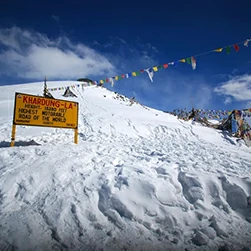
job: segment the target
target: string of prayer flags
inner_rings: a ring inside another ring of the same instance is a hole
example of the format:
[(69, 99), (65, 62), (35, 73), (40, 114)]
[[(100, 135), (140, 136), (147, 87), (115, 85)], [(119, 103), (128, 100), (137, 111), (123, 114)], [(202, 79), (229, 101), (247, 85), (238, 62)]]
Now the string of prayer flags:
[[(116, 80), (116, 81), (120, 80), (124, 78), (128, 78), (132, 76), (135, 77), (140, 75), (141, 73), (146, 72), (151, 82), (153, 82), (153, 78), (154, 72), (156, 72), (162, 69), (166, 69), (170, 65), (174, 67), (177, 67), (179, 64), (179, 62), (191, 64), (193, 70), (195, 70), (197, 66), (197, 63), (195, 58), (196, 56), (190, 56), (192, 57), (183, 58), (179, 60), (168, 63), (162, 65), (156, 66), (150, 67), (152, 68), (143, 69), (139, 71), (135, 71), (131, 73), (125, 74), (118, 76), (112, 78)], [(208, 54), (214, 51), (215, 52), (221, 52), (225, 49), (227, 54), (230, 54), (231, 50), (231, 47), (233, 47), (237, 53), (240, 49), (239, 44), (244, 44), (244, 46), (248, 47), (248, 44), (251, 40), (251, 39), (247, 39), (243, 42), (237, 43), (235, 44), (223, 47), (220, 47), (211, 51), (197, 55), (198, 56), (196, 57), (203, 55)], [(114, 85), (114, 84), (115, 83), (111, 84)]]
[[(213, 52), (217, 52), (219, 53), (225, 50), (227, 54), (230, 54), (232, 47), (237, 53), (240, 49), (241, 44), (245, 46), (247, 48), (250, 41), (251, 43), (251, 39), (245, 39), (247, 40), (241, 42), (230, 45), (223, 47), (219, 47), (216, 49), (203, 53), (188, 57), (184, 57), (178, 60), (163, 64), (157, 66), (149, 67), (149, 68), (131, 72), (126, 74), (122, 74), (117, 76), (112, 77), (94, 81), (86, 83), (84, 83), (84, 86), (89, 85), (98, 85), (98, 84), (102, 85), (105, 83), (111, 83), (112, 87), (113, 85), (114, 87), (115, 81), (121, 80), (125, 78), (136, 77), (146, 72), (151, 82), (153, 82), (153, 77), (155, 72), (157, 72), (162, 69), (166, 69), (170, 66), (177, 67), (182, 63), (186, 63), (191, 65), (193, 70), (197, 69), (197, 65), (196, 58), (200, 56), (208, 54)], [(58, 88), (51, 88), (53, 89), (48, 89), (51, 91), (58, 90)], [(65, 87), (58, 87), (63, 89)], [(80, 80), (78, 80), (82, 82), (84, 81)]]

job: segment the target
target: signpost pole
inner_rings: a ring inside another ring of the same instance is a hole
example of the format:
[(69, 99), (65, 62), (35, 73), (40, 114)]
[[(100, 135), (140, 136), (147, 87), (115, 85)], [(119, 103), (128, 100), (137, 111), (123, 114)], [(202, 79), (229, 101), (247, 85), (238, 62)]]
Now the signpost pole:
[(10, 146), (13, 147), (15, 143), (15, 138), (16, 130), (16, 126), (14, 123), (12, 126), (11, 142)]
[(77, 144), (78, 144), (78, 129), (74, 129), (74, 143)]

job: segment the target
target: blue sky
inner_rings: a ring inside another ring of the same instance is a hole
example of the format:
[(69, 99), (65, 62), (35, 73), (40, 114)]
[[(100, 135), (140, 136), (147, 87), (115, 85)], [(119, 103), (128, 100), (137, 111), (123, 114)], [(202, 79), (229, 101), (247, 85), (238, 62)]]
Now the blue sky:
[[(149, 2), (141, 1), (43, 1), (6, 1), (0, 10), (0, 85), (25, 83), (43, 80), (45, 75), (50, 80), (75, 80), (81, 77), (87, 77), (94, 80), (98, 80), (133, 72), (185, 58), (243, 41), (251, 37), (251, 2), (247, 0), (233, 1), (153, 1)], [(146, 72), (136, 77), (115, 81), (114, 88), (109, 84), (104, 84), (108, 89), (119, 92), (130, 97), (134, 96), (139, 102), (158, 109), (170, 111), (177, 108), (185, 108), (189, 109), (193, 106), (199, 109), (238, 109), (251, 107), (251, 41), (248, 48), (241, 44), (238, 53), (232, 47), (229, 56), (224, 50), (220, 53), (211, 53), (196, 57), (197, 66), (195, 71), (188, 63), (181, 63), (176, 67), (170, 66), (166, 69), (156, 72), (151, 82)]]

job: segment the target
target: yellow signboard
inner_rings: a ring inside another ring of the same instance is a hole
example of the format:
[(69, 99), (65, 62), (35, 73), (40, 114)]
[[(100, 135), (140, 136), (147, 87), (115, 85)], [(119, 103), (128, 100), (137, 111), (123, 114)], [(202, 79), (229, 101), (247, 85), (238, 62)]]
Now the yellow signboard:
[(54, 99), (20, 93), (15, 93), (15, 105), (14, 110), (13, 125), (43, 126), (48, 127), (68, 128), (77, 129), (78, 127), (78, 103), (70, 101)]

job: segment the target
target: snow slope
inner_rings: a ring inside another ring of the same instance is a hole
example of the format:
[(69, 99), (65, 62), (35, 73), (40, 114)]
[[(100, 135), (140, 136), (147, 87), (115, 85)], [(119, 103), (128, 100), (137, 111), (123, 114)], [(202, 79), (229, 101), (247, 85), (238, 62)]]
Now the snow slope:
[[(250, 250), (251, 244), (251, 150), (242, 141), (238, 141), (219, 131), (179, 120), (172, 115), (137, 104), (130, 105), (129, 99), (99, 87), (93, 86), (73, 89), (79, 98), (67, 98), (79, 102), (79, 145), (73, 143), (73, 130), (37, 127), (17, 126), (16, 143), (14, 148), (9, 147), (10, 143), (14, 98), (14, 92), (42, 95), (43, 83), (32, 83), (20, 85), (0, 87), (0, 100), (1, 104), (0, 123), (0, 250)], [(77, 84), (73, 81), (47, 82), (49, 88)], [(51, 92), (57, 98), (64, 99), (62, 90)]]

